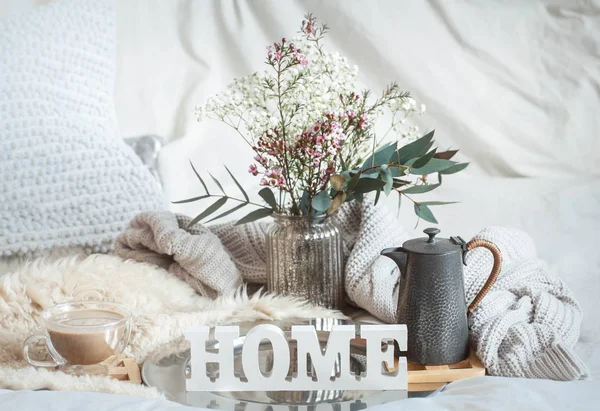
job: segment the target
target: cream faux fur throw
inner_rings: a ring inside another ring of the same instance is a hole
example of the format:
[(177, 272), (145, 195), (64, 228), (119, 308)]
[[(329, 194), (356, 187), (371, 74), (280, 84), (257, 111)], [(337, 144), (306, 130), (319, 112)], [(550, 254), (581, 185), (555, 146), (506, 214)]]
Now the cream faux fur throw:
[(194, 325), (210, 325), (242, 323), (248, 321), (319, 317), (342, 317), (340, 313), (311, 306), (294, 299), (256, 294), (252, 297), (247, 297), (244, 289), (220, 297), (215, 300), (200, 296), (187, 284), (155, 265), (123, 260), (115, 256), (93, 255), (86, 257), (71, 257), (52, 262), (41, 260), (28, 264), (11, 273), (0, 276), (0, 388), (11, 389), (41, 389), (91, 391), (160, 397), (160, 393), (156, 389), (113, 380), (108, 377), (96, 376), (71, 376), (58, 371), (32, 368), (22, 359), (22, 343), (29, 336), (42, 330), (37, 318), (44, 308), (63, 302), (82, 300), (116, 301), (125, 304), (133, 311), (133, 326), (130, 344), (125, 354), (134, 358), (140, 363), (152, 352), (160, 347), (181, 343), (184, 329)]

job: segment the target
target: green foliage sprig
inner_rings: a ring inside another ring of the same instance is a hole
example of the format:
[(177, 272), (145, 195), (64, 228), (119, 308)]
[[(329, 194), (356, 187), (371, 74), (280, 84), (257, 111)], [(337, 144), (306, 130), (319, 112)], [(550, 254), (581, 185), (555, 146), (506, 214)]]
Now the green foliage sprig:
[[(434, 131), (407, 145), (398, 147), (396, 142), (387, 144), (374, 151), (360, 166), (331, 176), (329, 182), (331, 187), (316, 194), (309, 203), (307, 191), (299, 201), (300, 214), (334, 214), (343, 203), (350, 201), (363, 201), (365, 194), (375, 193), (374, 203), (378, 204), (382, 191), (387, 197), (394, 191), (399, 194), (399, 207), (403, 196), (413, 203), (414, 211), (419, 218), (432, 223), (438, 223), (430, 207), (455, 203), (438, 201), (420, 202), (413, 199), (412, 195), (430, 192), (441, 186), (443, 175), (454, 174), (466, 168), (470, 163), (461, 163), (451, 160), (459, 150), (437, 151), (437, 147), (432, 150)], [(225, 192), (221, 183), (214, 176), (210, 175), (222, 194), (211, 194), (207, 185), (190, 161), (193, 170), (206, 193), (200, 196), (174, 202), (174, 204), (188, 203), (216, 197), (214, 202), (190, 222), (191, 226), (210, 217), (228, 203), (235, 202), (235, 206), (205, 222), (210, 222), (229, 215), (248, 205), (259, 207), (235, 223), (242, 224), (258, 220), (276, 213), (282, 212), (272, 190), (268, 186), (258, 191), (265, 204), (251, 202), (245, 190), (227, 167), (227, 171), (239, 190), (243, 198), (230, 196)], [(427, 177), (432, 174), (437, 174), (437, 182), (431, 183)], [(418, 177), (412, 181), (405, 178), (411, 175)]]

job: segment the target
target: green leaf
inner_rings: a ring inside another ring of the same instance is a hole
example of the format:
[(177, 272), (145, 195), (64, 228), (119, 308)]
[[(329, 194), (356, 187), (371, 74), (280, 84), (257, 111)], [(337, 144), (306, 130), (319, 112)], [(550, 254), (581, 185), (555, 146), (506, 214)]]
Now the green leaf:
[(411, 184), (411, 182), (406, 180), (398, 179), (394, 179), (393, 183), (393, 187), (396, 188), (402, 187), (407, 185)]
[(191, 166), (195, 174), (203, 186), (207, 194), (210, 194), (208, 189), (205, 183), (199, 174), (196, 170), (190, 159), (189, 161)]
[(340, 165), (343, 170), (346, 169), (346, 165), (344, 159), (342, 155), (341, 154), (339, 158), (340, 162)]
[(274, 209), (277, 209), (278, 205), (274, 194), (270, 188), (266, 187), (259, 191), (259, 194), (264, 201), (270, 206)]
[(414, 159), (410, 159), (406, 161), (403, 165), (406, 166), (411, 166), (419, 159), (417, 158), (412, 158)]
[(211, 174), (209, 172), (209, 174), (215, 183), (224, 195), (227, 195), (224, 190), (222, 186), (218, 180)]
[(355, 173), (355, 170), (345, 170), (340, 172), (340, 174), (347, 180), (349, 180), (353, 174), (350, 173)]
[(388, 167), (393, 177), (400, 177), (406, 175), (407, 168), (392, 165), (388, 165)]
[(422, 157), (421, 157), (413, 163), (413, 167), (416, 168), (420, 168), (428, 164), (429, 162), (434, 156), (436, 152), (435, 148), (434, 150), (432, 150)]
[(376, 195), (374, 201), (374, 205), (378, 205), (377, 204), (380, 198), (381, 190), (378, 190), (376, 193)]
[[(390, 194), (392, 189), (394, 180), (390, 171), (385, 164), (381, 166), (380, 170), (380, 174), (382, 178), (382, 179), (385, 183), (383, 190), (387, 196), (388, 195)], [(377, 194), (379, 197), (379, 190)]]
[(206, 222), (208, 223), (231, 214), (247, 205), (249, 203), (243, 203), (229, 210), (222, 213), (208, 221)]
[(460, 150), (450, 150), (443, 152), (439, 152), (434, 155), (434, 158), (441, 159), (449, 160)]
[(273, 214), (274, 210), (272, 209), (265, 208), (261, 208), (253, 211), (238, 221), (237, 221), (235, 225), (239, 225), (244, 224), (258, 220), (269, 216)]
[(397, 216), (396, 216), (398, 219), (400, 211), (401, 207), (402, 200), (402, 196), (399, 192), (398, 197), (398, 198)]
[(447, 168), (440, 171), (440, 174), (453, 174), (458, 172), (461, 171), (467, 167), (470, 163), (461, 163), (457, 164)]
[(304, 190), (302, 196), (300, 200), (300, 209), (299, 211), (304, 214), (308, 214), (308, 191), (306, 190)]
[(241, 192), (247, 202), (249, 201), (249, 197), (243, 188), (231, 172), (227, 167), (226, 165), (225, 167), (226, 169), (229, 174)]
[(347, 197), (346, 193), (342, 192), (343, 193), (338, 193), (333, 199), (331, 204), (327, 211), (327, 215), (330, 215), (334, 213), (345, 202)]
[(374, 191), (383, 189), (385, 182), (377, 179), (367, 178), (360, 178), (358, 182), (354, 188), (353, 192), (355, 193), (362, 194)]
[(397, 146), (397, 142), (393, 142), (385, 145), (376, 150), (375, 152), (366, 159), (362, 167), (363, 170), (374, 166), (379, 166), (388, 162), (391, 156), (396, 152)]
[(202, 195), (204, 196), (200, 196), (187, 199), (183, 200), (180, 200), (176, 201), (170, 203), (174, 204), (179, 204), (192, 202), (207, 198), (211, 197), (209, 196), (211, 195)]
[(214, 203), (197, 216), (188, 224), (188, 228), (193, 226), (194, 225), (198, 222), (207, 217), (216, 211), (227, 202), (227, 197), (223, 197), (219, 199)]
[(346, 180), (345, 179), (342, 175), (338, 174), (335, 174), (330, 177), (330, 181), (332, 188), (336, 190), (336, 191), (340, 191), (342, 187)]
[(356, 172), (350, 179), (347, 184), (347, 190), (351, 191), (355, 188), (358, 183), (360, 179), (361, 175), (359, 172)]
[(418, 168), (411, 168), (410, 173), (414, 175), (420, 175), (431, 174), (451, 167), (457, 163), (453, 161), (437, 159), (433, 158), (425, 166)]
[(397, 151), (396, 156), (391, 159), (391, 161), (398, 162), (399, 160), (399, 164), (403, 164), (410, 159), (411, 159), (423, 156), (432, 145), (432, 141), (434, 134), (434, 130), (422, 137), (402, 147)]
[(326, 190), (319, 192), (316, 196), (312, 198), (311, 206), (314, 209), (321, 212), (325, 212), (330, 206), (332, 202), (332, 201), (330, 197)]
[(423, 202), (419, 203), (419, 204), (427, 206), (446, 205), (449, 204), (455, 204), (459, 202), (454, 201), (450, 202), (432, 201), (428, 201), (430, 202)]
[(403, 190), (402, 191), (403, 193), (410, 194), (416, 194), (425, 193), (433, 190), (440, 186), (442, 184), (426, 184), (428, 185), (423, 185), (410, 187)]
[(438, 222), (431, 211), (426, 205), (414, 203), (414, 210), (417, 216), (418, 216), (424, 220), (433, 223), (438, 224)]

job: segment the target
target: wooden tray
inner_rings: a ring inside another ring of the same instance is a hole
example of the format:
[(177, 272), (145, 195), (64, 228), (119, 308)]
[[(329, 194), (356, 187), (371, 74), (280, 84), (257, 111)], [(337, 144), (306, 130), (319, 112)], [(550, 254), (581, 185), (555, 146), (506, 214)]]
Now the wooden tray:
[(114, 363), (115, 356), (111, 356), (101, 364), (108, 365), (108, 375), (113, 378), (121, 381), (128, 382), (136, 384), (142, 384), (140, 369), (134, 359), (130, 358), (124, 358)]
[[(408, 391), (430, 391), (438, 389), (448, 383), (466, 378), (486, 375), (486, 370), (480, 361), (473, 350), (470, 355), (466, 360), (454, 364), (435, 366), (426, 366), (409, 362), (407, 365), (408, 373)], [(134, 359), (126, 358), (109, 367), (109, 376), (118, 380), (130, 382), (138, 384), (142, 384), (140, 370)], [(104, 362), (108, 364), (114, 361), (114, 357), (111, 357)]]
[(476, 376), (485, 376), (486, 370), (473, 350), (470, 355), (466, 360), (454, 364), (437, 366), (424, 366), (419, 364), (407, 363), (408, 373), (408, 391), (428, 391), (437, 389), (450, 382)]

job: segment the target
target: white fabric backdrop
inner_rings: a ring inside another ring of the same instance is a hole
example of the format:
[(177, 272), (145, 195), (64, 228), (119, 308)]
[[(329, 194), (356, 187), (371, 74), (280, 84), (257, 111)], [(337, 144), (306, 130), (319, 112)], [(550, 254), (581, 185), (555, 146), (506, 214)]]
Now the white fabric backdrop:
[[(118, 40), (116, 102), (119, 124), (124, 137), (153, 132), (168, 138), (160, 163), (169, 200), (197, 194), (186, 158), (192, 159), (201, 170), (214, 170), (219, 178), (227, 176), (221, 166), (225, 162), (247, 185), (257, 184), (247, 173), (248, 149), (229, 129), (215, 123), (196, 124), (193, 107), (218, 91), (234, 77), (262, 68), (266, 45), (283, 36), (293, 37), (305, 11), (312, 11), (332, 27), (325, 46), (339, 51), (360, 67), (360, 82), (377, 91), (394, 79), (428, 106), (428, 114), (418, 119), (422, 131), (435, 128), (439, 146), (461, 148), (461, 160), (473, 162), (466, 175), (520, 177), (563, 177), (600, 176), (600, 137), (600, 1), (581, 2), (562, 0), (503, 2), (356, 0), (170, 0), (131, 0), (118, 2)], [(23, 10), (48, 0), (0, 0), (0, 15)], [(190, 205), (179, 209), (193, 214), (198, 208)]]
[[(378, 91), (394, 79), (428, 106), (428, 114), (418, 119), (422, 130), (435, 129), (439, 146), (461, 148), (461, 160), (473, 162), (466, 175), (561, 177), (600, 176), (600, 136), (600, 6), (591, 2), (585, 7), (569, 1), (556, 2), (366, 1), (163, 1), (131, 0), (120, 4), (118, 70), (116, 93), (117, 111), (124, 136), (152, 132), (168, 137), (169, 144), (162, 154), (160, 163), (169, 200), (198, 195), (198, 187), (185, 159), (191, 158), (201, 170), (212, 170), (221, 179), (228, 180), (221, 164), (225, 163), (250, 187), (258, 182), (247, 173), (249, 150), (230, 129), (215, 123), (197, 124), (192, 109), (237, 76), (262, 68), (266, 45), (277, 39), (295, 34), (303, 13), (312, 11), (332, 27), (326, 45), (341, 52), (360, 67), (361, 82)], [(197, 213), (199, 208), (193, 204), (176, 208), (190, 214)]]
[[(394, 79), (429, 106), (429, 114), (421, 120), (424, 129), (437, 128), (439, 142), (444, 146), (460, 147), (464, 158), (474, 162), (471, 173), (480, 175), (531, 176), (600, 175), (600, 166), (594, 160), (600, 153), (600, 88), (600, 3), (565, 1), (540, 2), (384, 1), (329, 0), (325, 1), (190, 1), (132, 0), (120, 3), (117, 109), (124, 136), (155, 131), (172, 141), (183, 136), (212, 141), (213, 136), (204, 135), (193, 117), (193, 107), (235, 77), (262, 68), (266, 45), (279, 38), (294, 35), (305, 12), (312, 11), (332, 27), (326, 45), (339, 51), (360, 67), (362, 82), (377, 91)], [(214, 144), (215, 151), (225, 162), (227, 150)]]

